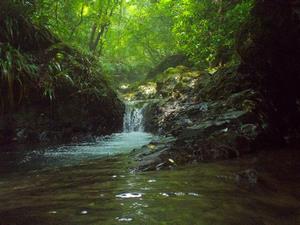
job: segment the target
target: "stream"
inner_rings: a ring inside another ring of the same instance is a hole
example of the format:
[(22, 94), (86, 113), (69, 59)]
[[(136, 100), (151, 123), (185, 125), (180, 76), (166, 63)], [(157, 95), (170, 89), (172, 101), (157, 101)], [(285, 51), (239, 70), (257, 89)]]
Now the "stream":
[(63, 145), (53, 146), (20, 146), (7, 147), (7, 149), (1, 150), (0, 169), (0, 174), (11, 172), (35, 170), (59, 167), (60, 166), (67, 166), (79, 164), (87, 160), (92, 160), (131, 152), (133, 150), (141, 147), (147, 144), (152, 140), (153, 136), (152, 134), (144, 132), (143, 123), (143, 108), (145, 103), (137, 101), (135, 102), (131, 102), (127, 104), (123, 124), (123, 133), (117, 133), (107, 136), (95, 138), (91, 142), (71, 143)]
[[(299, 187), (299, 183), (284, 184), (267, 174), (262, 174), (265, 178), (263, 183), (255, 187), (238, 186), (230, 176), (234, 173), (248, 168), (255, 158), (246, 160), (211, 163), (206, 163), (179, 168), (169, 171), (137, 173), (132, 170), (134, 166), (127, 153), (149, 143), (152, 139), (157, 137), (143, 131), (143, 106), (132, 104), (128, 104), (124, 118), (124, 132), (96, 139), (90, 142), (47, 147), (35, 146), (27, 146), (16, 149), (9, 148), (0, 152), (0, 225), (70, 225), (74, 224), (83, 225), (114, 225), (121, 224), (146, 225), (298, 225), (300, 220), (300, 196), (297, 191)], [(228, 179), (220, 179), (218, 175), (228, 175)]]

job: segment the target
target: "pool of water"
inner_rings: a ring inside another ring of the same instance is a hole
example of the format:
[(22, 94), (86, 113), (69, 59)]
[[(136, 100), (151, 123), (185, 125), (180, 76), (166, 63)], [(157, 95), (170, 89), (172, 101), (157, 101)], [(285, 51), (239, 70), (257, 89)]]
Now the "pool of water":
[(86, 160), (95, 159), (129, 152), (134, 149), (149, 143), (153, 137), (151, 134), (143, 132), (123, 132), (104, 137), (102, 137), (90, 142), (77, 143), (73, 143), (65, 145), (53, 146), (11, 146), (1, 150), (0, 165), (0, 172), (5, 173), (19, 171), (25, 171), (38, 169), (42, 169), (50, 167), (74, 165)]
[[(169, 171), (159, 171), (139, 173), (133, 172), (134, 164), (129, 155), (117, 155), (123, 152), (128, 152), (132, 149), (148, 143), (153, 136), (145, 133), (135, 132), (118, 134), (90, 143), (86, 143), (47, 148), (36, 148), (34, 152), (21, 150), (14, 152), (0, 154), (1, 156), (11, 154), (12, 158), (24, 168), (7, 172), (3, 170), (0, 179), (0, 225), (116, 225), (121, 224), (144, 225), (300, 225), (300, 191), (299, 179), (294, 176), (287, 177), (285, 171), (276, 165), (276, 161), (271, 158), (266, 162), (259, 162), (254, 158), (238, 161), (209, 163), (179, 168)], [(254, 166), (252, 162), (262, 165), (264, 163), (278, 169), (277, 174), (283, 173), (284, 179), (278, 179), (266, 172), (259, 173), (259, 183), (254, 187), (237, 185), (231, 176), (237, 172)], [(287, 169), (292, 156), (288, 159), (278, 156), (277, 158), (284, 161), (286, 165), (278, 164)], [(4, 157), (1, 157), (1, 168), (8, 168), (3, 165)], [(220, 179), (220, 175), (229, 177), (228, 179)], [(298, 166), (292, 170), (296, 175)]]

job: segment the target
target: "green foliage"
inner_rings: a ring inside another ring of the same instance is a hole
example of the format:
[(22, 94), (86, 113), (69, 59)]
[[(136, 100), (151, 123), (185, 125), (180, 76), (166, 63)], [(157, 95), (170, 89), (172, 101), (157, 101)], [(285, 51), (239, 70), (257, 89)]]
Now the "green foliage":
[(92, 57), (83, 54), (75, 50), (70, 48), (62, 43), (52, 46), (45, 51), (46, 56), (47, 60), (46, 63), (41, 65), (40, 83), (40, 87), (42, 88), (44, 95), (49, 97), (50, 101), (54, 99), (56, 90), (61, 90), (67, 87), (73, 89), (73, 95), (85, 95), (94, 96), (99, 99), (107, 94), (107, 84), (99, 69), (99, 65), (95, 63), (95, 61)]
[[(236, 34), (239, 28), (247, 19), (254, 0), (241, 0), (237, 1), (225, 0), (162, 0), (158, 1), (148, 0), (35, 0), (5, 0), (0, 2), (0, 23), (1, 27), (0, 40), (5, 43), (9, 43), (17, 50), (22, 49), (27, 54), (46, 49), (44, 60), (30, 61), (29, 64), (35, 64), (43, 72), (40, 72), (41, 85), (44, 89), (44, 94), (52, 100), (55, 96), (55, 90), (58, 83), (65, 83), (76, 86), (82, 81), (71, 74), (80, 72), (84, 78), (84, 72), (90, 74), (106, 74), (106, 79), (113, 83), (132, 82), (144, 79), (150, 70), (159, 64), (165, 57), (176, 54), (188, 55), (194, 64), (205, 69), (210, 69), (230, 63), (235, 63), (237, 59), (234, 48)], [(61, 39), (68, 46), (75, 47), (79, 53), (70, 52), (66, 47), (56, 45), (60, 43)], [(84, 54), (87, 60), (80, 59), (79, 52)], [(28, 26), (29, 21), (33, 23), (37, 26)], [(20, 16), (27, 19), (21, 20)]]
[(241, 25), (247, 20), (253, 1), (251, 0), (232, 1), (228, 0), (218, 0), (214, 1), (208, 0), (187, 0), (175, 5), (176, 15), (176, 21), (173, 29), (180, 48), (192, 58), (195, 63), (203, 67), (214, 66), (221, 64), (227, 63), (235, 59), (234, 45), (236, 33)]
[(120, 5), (122, 1), (120, 0), (74, 0), (70, 1), (44, 0), (39, 1), (35, 1), (35, 11), (32, 17), (35, 22), (50, 29), (64, 41), (84, 52), (90, 52), (96, 55), (101, 55), (105, 35), (110, 25), (113, 16), (116, 10)]
[(28, 88), (28, 83), (37, 79), (37, 73), (38, 69), (36, 65), (32, 63), (32, 60), (30, 56), (25, 54), (21, 54), (19, 50), (16, 49), (9, 44), (0, 44), (0, 83), (1, 101), (2, 109), (5, 105), (7, 100), (10, 107), (13, 107), (16, 99), (20, 102), (23, 97), (27, 86)]
[(114, 18), (112, 26), (107, 35), (107, 39), (105, 47), (105, 57), (107, 58), (119, 67), (122, 67), (121, 71), (125, 74), (130, 81), (140, 79), (154, 66), (160, 62), (163, 58), (176, 52), (175, 40), (172, 31), (173, 21), (173, 17), (167, 5), (162, 2), (156, 2), (145, 0), (141, 0), (139, 1), (127, 1), (127, 3), (123, 5), (122, 14), (118, 17)]
[(51, 102), (55, 100), (57, 96), (75, 95), (79, 95), (83, 97), (89, 96), (90, 98), (94, 97), (100, 99), (110, 93), (107, 83), (101, 73), (99, 64), (93, 56), (81, 53), (78, 51), (61, 42), (50, 33), (46, 28), (33, 25), (28, 16), (18, 4), (6, 4), (7, 10), (2, 9), (0, 24), (0, 95), (1, 112), (6, 112), (15, 109), (21, 102), (30, 101), (30, 97), (39, 98), (43, 96)]
[(105, 72), (109, 73), (119, 80), (120, 76), (122, 80), (134, 80), (145, 75), (151, 68), (167, 55), (173, 54), (176, 50), (175, 40), (172, 31), (173, 21), (173, 17), (166, 3), (146, 0), (135, 1), (121, 0), (77, 0), (71, 1), (42, 0), (38, 1), (32, 1), (32, 10), (29, 15), (33, 21), (40, 26), (45, 26), (65, 42), (85, 53), (94, 55), (101, 63)]

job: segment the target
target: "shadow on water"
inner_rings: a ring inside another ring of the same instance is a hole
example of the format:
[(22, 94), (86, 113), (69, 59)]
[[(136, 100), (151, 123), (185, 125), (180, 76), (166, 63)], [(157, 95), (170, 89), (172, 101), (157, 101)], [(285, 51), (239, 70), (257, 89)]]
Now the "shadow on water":
[[(219, 179), (217, 175), (229, 175), (251, 166), (248, 162), (263, 163), (256, 159), (249, 159), (238, 161), (203, 164), (167, 171), (140, 173), (133, 174), (129, 168), (133, 166), (128, 156), (124, 155), (83, 162), (77, 165), (32, 171), (21, 175), (16, 173), (0, 180), (0, 224), (37, 224), (49, 225), (58, 224), (94, 224), (111, 225), (116, 224), (191, 225), (286, 225), (298, 225), (300, 220), (300, 208), (299, 177), (293, 180), (294, 175), (287, 176), (281, 169), (277, 168), (282, 174), (270, 175), (268, 170), (275, 167), (270, 165), (261, 173), (258, 185), (254, 187), (238, 186), (232, 179), (225, 180)], [(280, 181), (277, 176), (285, 176)], [(283, 159), (280, 153), (277, 157)]]

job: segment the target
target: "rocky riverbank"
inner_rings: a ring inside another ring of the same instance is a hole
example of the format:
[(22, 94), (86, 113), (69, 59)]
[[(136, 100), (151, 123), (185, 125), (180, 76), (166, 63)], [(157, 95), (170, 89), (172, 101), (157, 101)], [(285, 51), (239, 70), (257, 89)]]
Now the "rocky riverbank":
[(167, 79), (156, 83), (157, 91), (155, 95), (156, 100), (149, 104), (145, 110), (145, 130), (167, 136), (162, 141), (154, 142), (149, 145), (144, 147), (143, 151), (136, 157), (141, 160), (140, 169), (158, 169), (162, 167), (167, 167), (173, 164), (180, 164), (210, 160), (222, 159), (226, 159), (239, 156), (254, 151), (258, 148), (275, 142), (280, 142), (277, 131), (271, 128), (268, 116), (268, 104), (264, 101), (263, 97), (258, 91), (253, 88), (253, 83), (250, 77), (240, 72), (238, 67), (225, 68), (213, 74), (197, 71), (193, 71), (185, 67), (179, 67), (170, 69), (161, 75)]
[[(297, 28), (295, 24), (300, 19), (295, 13), (298, 6), (285, 3), (280, 4), (270, 1), (257, 1), (252, 13), (252, 19), (242, 28), (237, 41), (237, 49), (242, 61), (236, 66), (223, 66), (214, 73), (203, 72), (180, 66), (175, 68), (170, 68), (150, 82), (146, 83), (141, 91), (136, 94), (135, 98), (153, 98), (158, 100), (148, 106), (145, 113), (146, 123), (146, 130), (166, 136), (166, 138), (144, 147), (141, 153), (136, 154), (139, 170), (149, 170), (167, 168), (182, 164), (221, 159), (235, 158), (245, 154), (276, 146), (299, 145), (299, 102), (300, 98), (299, 91), (295, 86), (299, 81), (300, 70), (299, 65), (299, 36), (296, 32)], [(270, 12), (267, 15), (261, 12)], [(275, 46), (274, 39), (278, 42)], [(288, 33), (289, 35), (281, 36)]]

